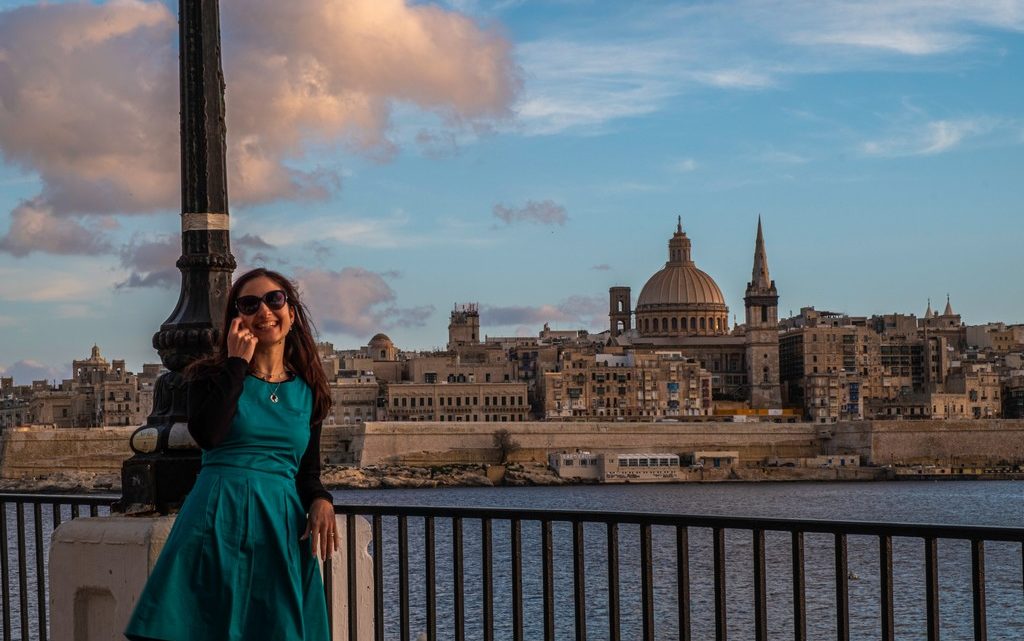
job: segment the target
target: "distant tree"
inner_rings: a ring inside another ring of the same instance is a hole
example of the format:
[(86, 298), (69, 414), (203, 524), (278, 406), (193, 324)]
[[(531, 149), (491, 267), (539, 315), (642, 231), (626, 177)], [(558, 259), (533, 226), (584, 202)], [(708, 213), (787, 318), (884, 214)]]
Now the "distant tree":
[(509, 456), (514, 452), (520, 448), (520, 444), (513, 439), (511, 432), (507, 429), (503, 428), (494, 432), (492, 437), (494, 449), (497, 449), (500, 455), (500, 462), (504, 465), (508, 460)]

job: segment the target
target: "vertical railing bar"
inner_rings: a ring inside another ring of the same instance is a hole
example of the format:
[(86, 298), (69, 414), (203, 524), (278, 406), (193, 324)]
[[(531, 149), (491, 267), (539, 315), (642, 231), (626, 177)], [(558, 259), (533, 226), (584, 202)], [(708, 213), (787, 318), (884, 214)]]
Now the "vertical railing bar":
[(47, 641), (48, 637), (47, 622), (46, 573), (43, 545), (43, 539), (42, 504), (36, 501), (33, 505), (34, 539), (35, 546), (37, 611), (39, 630), (39, 641)]
[(322, 567), (323, 573), (323, 586), (325, 598), (327, 605), (328, 625), (329, 639), (333, 641), (334, 635), (334, 601), (333, 596), (334, 592), (333, 569), (333, 559), (327, 558), (324, 562)]
[(654, 641), (655, 636), (654, 621), (653, 572), (652, 543), (652, 527), (648, 522), (640, 525), (640, 547), (641, 581), (642, 628), (644, 641)]
[(348, 639), (359, 639), (358, 610), (357, 564), (356, 527), (356, 516), (353, 512), (346, 515), (346, 565), (348, 616)]
[(62, 521), (61, 506), (59, 503), (54, 503), (51, 505), (52, 511), (52, 522), (53, 530), (56, 530), (60, 525)]
[(848, 566), (848, 548), (847, 535), (843, 533), (835, 533), (835, 575), (836, 597), (836, 632), (838, 641), (849, 641), (850, 627), (849, 611)]
[(574, 582), (575, 626), (575, 641), (585, 641), (587, 637), (586, 618), (585, 573), (584, 557), (585, 551), (584, 526), (582, 522), (576, 520), (573, 524), (573, 560)]
[(523, 597), (521, 520), (513, 519), (510, 526), (511, 530), (511, 549), (512, 565), (511, 569), (512, 581), (513, 641), (523, 641)]
[(483, 614), (483, 641), (493, 641), (494, 633), (493, 606), (493, 580), (492, 521), (488, 518), (482, 518), (481, 523), (482, 582)]
[(75, 519), (80, 517), (80, 505), (74, 502), (71, 506), (71, 519)]
[(971, 540), (972, 556), (973, 620), (975, 641), (987, 641), (987, 636), (985, 577), (984, 541), (980, 539)]
[(544, 641), (554, 641), (554, 587), (552, 521), (544, 519), (541, 523), (542, 537), (542, 567), (543, 589), (543, 609)]
[(436, 586), (435, 573), (436, 569), (435, 556), (435, 543), (434, 518), (428, 515), (424, 520), (425, 574), (427, 641), (435, 641), (437, 637), (436, 618)]
[(892, 538), (888, 535), (880, 535), (879, 540), (880, 585), (881, 641), (895, 641), (893, 579), (893, 561)]
[(373, 516), (372, 522), (373, 552), (374, 598), (374, 641), (384, 641), (384, 614), (383, 567), (384, 563), (382, 533), (382, 516), (378, 514)]
[(753, 531), (754, 579), (754, 604), (755, 626), (755, 641), (767, 641), (767, 608), (766, 585), (765, 538), (765, 530), (756, 528)]
[(688, 531), (687, 526), (677, 526), (676, 533), (677, 579), (677, 594), (679, 641), (691, 641), (691, 626), (689, 560)]
[(407, 516), (401, 514), (398, 518), (399, 577), (399, 583), (400, 633), (401, 639), (406, 640), (410, 639), (410, 615), (409, 592), (409, 560), (408, 537), (408, 521)]
[(19, 595), (20, 609), (19, 616), (21, 627), (22, 639), (27, 640), (29, 636), (28, 602), (25, 530), (25, 518), (24, 509), (26, 504), (22, 501), (17, 501), (16, 506), (17, 536), (17, 547), (19, 571)]
[(89, 507), (90, 515), (92, 517), (98, 517), (99, 515), (99, 506), (95, 504), (91, 504)]
[(939, 589), (938, 578), (938, 560), (937, 539), (933, 537), (925, 537), (925, 579), (926, 601), (926, 625), (928, 641), (939, 641), (940, 633)]
[(452, 566), (454, 585), (454, 641), (465, 641), (464, 586), (463, 527), (461, 517), (452, 517)]
[(607, 523), (608, 592), (609, 637), (609, 641), (620, 641), (619, 580), (619, 558), (618, 527), (616, 523)]
[(804, 533), (800, 531), (793, 531), (791, 540), (793, 585), (794, 641), (807, 641), (806, 591), (804, 555)]
[(0, 502), (0, 571), (3, 580), (2, 589), (2, 619), (3, 641), (8, 641), (12, 638), (10, 593), (9, 576), (10, 571), (8, 549), (7, 502)]
[(727, 641), (726, 571), (726, 558), (724, 529), (716, 526), (713, 530), (713, 554), (714, 576), (714, 586), (716, 641)]

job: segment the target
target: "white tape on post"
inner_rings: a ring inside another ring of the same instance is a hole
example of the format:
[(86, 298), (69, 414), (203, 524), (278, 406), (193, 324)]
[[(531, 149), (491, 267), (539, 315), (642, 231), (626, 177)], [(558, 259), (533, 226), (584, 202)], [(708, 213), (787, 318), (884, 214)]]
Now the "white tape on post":
[(190, 231), (225, 230), (229, 230), (229, 215), (225, 213), (182, 213), (182, 232)]

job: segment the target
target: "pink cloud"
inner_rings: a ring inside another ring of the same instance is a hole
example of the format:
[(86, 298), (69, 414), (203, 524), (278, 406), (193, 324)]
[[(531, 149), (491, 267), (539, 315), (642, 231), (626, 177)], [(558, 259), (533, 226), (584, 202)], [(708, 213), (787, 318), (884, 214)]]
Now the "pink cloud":
[[(396, 148), (390, 138), (392, 105), (399, 101), (438, 115), (449, 130), (486, 128), (489, 122), (506, 117), (521, 84), (508, 41), (495, 30), (484, 28), (470, 18), (443, 8), (390, 0), (223, 0), (221, 4), (228, 133), (229, 192), (234, 203), (326, 198), (340, 186), (339, 176), (325, 169), (303, 171), (291, 166), (311, 146), (340, 146), (375, 157), (388, 158)], [(161, 1), (113, 0), (106, 3), (63, 3), (32, 5), (0, 12), (0, 151), (6, 160), (38, 174), (43, 182), (41, 200), (54, 214), (141, 213), (175, 208), (178, 204), (178, 106), (176, 18)]]
[(382, 274), (357, 267), (346, 267), (339, 271), (315, 269), (301, 269), (296, 272), (295, 278), (300, 286), (304, 303), (309, 307), (317, 324), (328, 331), (366, 338), (384, 328), (422, 326), (435, 310), (432, 305), (407, 308), (398, 307), (395, 293)]

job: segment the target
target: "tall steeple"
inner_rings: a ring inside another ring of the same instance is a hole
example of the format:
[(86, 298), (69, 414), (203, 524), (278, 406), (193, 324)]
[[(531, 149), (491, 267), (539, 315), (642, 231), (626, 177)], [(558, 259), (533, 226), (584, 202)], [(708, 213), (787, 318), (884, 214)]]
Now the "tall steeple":
[(769, 274), (768, 264), (763, 235), (762, 224), (760, 215), (759, 214), (751, 284), (755, 288), (766, 290), (772, 286)]
[(950, 297), (947, 292), (947, 302), (943, 314), (945, 316), (953, 316), (954, 314), (950, 301)]
[(778, 293), (774, 281), (770, 279), (762, 222), (759, 215), (751, 280), (747, 285), (745, 297), (746, 324), (745, 333), (747, 374), (750, 391), (749, 401), (752, 408), (781, 408), (781, 393), (778, 332)]
[(745, 295), (746, 321), (748, 326), (775, 327), (777, 323), (777, 314), (778, 294), (774, 281), (770, 279), (762, 223), (759, 215), (751, 280), (748, 284)]
[(933, 313), (933, 311), (930, 304), (930, 298), (928, 298), (928, 302), (926, 311), (924, 317), (928, 318), (932, 317)]

